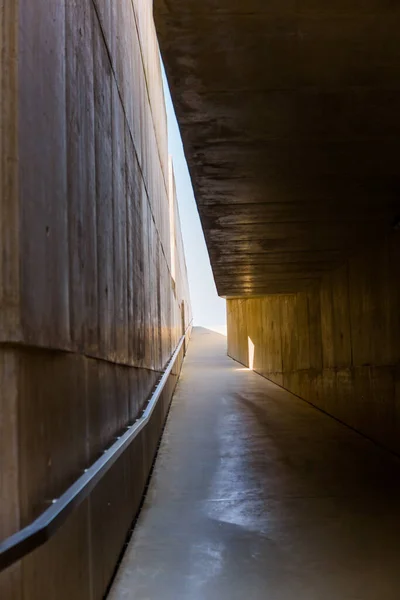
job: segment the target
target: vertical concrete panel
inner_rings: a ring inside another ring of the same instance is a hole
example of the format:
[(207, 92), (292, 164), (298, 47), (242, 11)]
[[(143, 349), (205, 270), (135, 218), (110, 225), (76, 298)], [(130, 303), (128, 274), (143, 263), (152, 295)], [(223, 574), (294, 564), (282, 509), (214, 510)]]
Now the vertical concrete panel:
[(400, 334), (400, 311), (398, 308), (400, 304), (400, 278), (395, 276), (399, 270), (400, 258), (400, 236), (397, 234), (388, 237), (376, 253), (379, 264), (379, 310), (380, 314), (379, 323), (377, 323), (376, 338), (379, 342), (374, 345), (374, 365), (380, 365), (395, 364), (400, 362), (400, 346), (399, 342)]
[(338, 391), (337, 387), (338, 381), (337, 374), (336, 370), (332, 369), (327, 369), (323, 371), (323, 374), (320, 380), (320, 385), (321, 385), (319, 397), (321, 402), (320, 407), (328, 412), (335, 415), (337, 408), (337, 399)]
[(270, 296), (263, 299), (261, 308), (262, 312), (262, 318), (264, 325), (265, 346), (264, 361), (264, 368), (266, 373), (272, 373), (277, 374), (282, 372), (282, 351), (281, 328), (281, 320), (279, 298)]
[(234, 357), (238, 358), (239, 353), (238, 332), (237, 302), (237, 300), (227, 300), (227, 347), (228, 355)]
[[(135, 317), (137, 334), (135, 351), (136, 355), (136, 364), (141, 366), (146, 365), (147, 334), (148, 312), (148, 297), (149, 281), (147, 264), (148, 258), (148, 240), (146, 211), (147, 205), (147, 199), (142, 180), (140, 180), (138, 200), (136, 212), (136, 225), (134, 229), (134, 277), (133, 286), (135, 302), (135, 308), (134, 313)], [(140, 235), (136, 235), (139, 229), (140, 226)]]
[(257, 297), (255, 309), (256, 313), (256, 332), (255, 355), (255, 370), (262, 373), (264, 361), (264, 356), (263, 347), (266, 334), (264, 330), (264, 322), (262, 318), (262, 299)]
[(49, 542), (25, 558), (22, 563), (23, 579), (23, 600), (42, 600), (46, 599), (69, 600), (87, 600), (92, 598), (91, 589), (91, 578), (89, 558), (89, 522), (88, 503), (86, 500), (73, 514), (68, 521)]
[(237, 357), (237, 342), (236, 340), (237, 336), (236, 332), (237, 328), (237, 320), (234, 313), (235, 300), (228, 299), (226, 303), (227, 325), (227, 355), (233, 357)]
[(130, 133), (126, 127), (125, 133), (126, 165), (126, 173), (127, 183), (126, 187), (127, 213), (128, 274), (127, 278), (128, 292), (128, 328), (129, 332), (128, 339), (130, 363), (136, 365), (141, 364), (141, 359), (143, 352), (144, 324), (143, 281), (144, 267), (142, 251), (143, 239), (142, 193), (140, 171)]
[(22, 598), (21, 571), (21, 567), (20, 563), (17, 563), (0, 573), (0, 597), (9, 600), (21, 600)]
[[(334, 414), (337, 418), (353, 427), (357, 427), (357, 415), (358, 407), (354, 400), (354, 373), (352, 369), (348, 368), (341, 368), (331, 373), (336, 376), (336, 388), (338, 393), (333, 397), (324, 399), (326, 410)], [(331, 372), (329, 371), (323, 374), (326, 376)]]
[[(140, 46), (137, 34), (135, 21), (128, 23), (131, 27), (130, 44), (133, 60), (133, 69), (130, 84), (130, 91), (133, 101), (133, 110), (132, 114), (128, 114), (128, 121), (129, 127), (134, 144), (139, 164), (142, 165), (143, 155), (142, 149), (143, 129), (143, 115), (147, 108), (143, 103), (145, 97), (144, 93), (145, 87), (145, 78), (142, 61)], [(134, 7), (136, 3), (132, 3)]]
[(19, 394), (19, 474), (21, 519), (22, 525), (26, 525), (48, 507), (52, 500), (59, 497), (80, 474), (87, 465), (86, 422), (86, 402), (85, 391), (86, 387), (84, 361), (82, 357), (61, 353), (25, 351), (20, 353)]
[(55, 0), (50, 4), (45, 1), (20, 0), (19, 92), (19, 175), (21, 250), (22, 315), (25, 341), (31, 344), (66, 349), (70, 346), (68, 273), (69, 269), (67, 185), (67, 165), (65, 49), (65, 0)]
[(151, 296), (153, 292), (151, 285), (151, 277), (152, 269), (150, 249), (151, 229), (151, 213), (144, 185), (142, 182), (142, 221), (143, 231), (141, 255), (143, 258), (143, 263), (144, 267), (141, 281), (138, 284), (143, 286), (144, 325), (144, 351), (142, 359), (142, 366), (147, 367), (152, 367), (152, 342), (154, 335), (153, 331), (152, 310), (152, 303)]
[[(372, 308), (372, 304), (370, 300), (370, 287), (368, 281), (368, 276), (366, 270), (361, 268), (361, 258), (356, 258), (350, 261), (349, 268), (349, 282), (351, 331), (354, 366), (368, 365), (371, 357), (371, 338), (369, 334), (365, 336), (365, 328), (370, 332), (371, 321), (370, 312)], [(376, 274), (377, 278), (380, 275)]]
[(97, 295), (98, 291), (97, 272), (96, 204), (95, 147), (94, 114), (93, 43), (92, 31), (94, 19), (92, 0), (66, 0), (66, 20), (67, 140), (69, 246), (70, 264), (70, 313), (71, 335), (74, 346), (90, 354), (96, 355), (98, 351), (98, 312)]
[(397, 443), (398, 433), (395, 429), (395, 420), (396, 416), (395, 397), (396, 390), (395, 373), (393, 367), (372, 367), (370, 374), (370, 378), (372, 390), (372, 400), (375, 411), (376, 418), (372, 417), (371, 422), (372, 436), (377, 426), (378, 430), (379, 440), (383, 443), (393, 444)]
[(18, 63), (17, 59), (18, 51), (18, 19), (19, 5), (18, 1), (0, 0), (0, 38), (1, 58), (0, 81), (0, 340), (18, 340), (20, 336), (20, 257), (19, 240), (20, 234), (19, 221), (18, 150)]
[(88, 359), (87, 374), (88, 430), (87, 432), (90, 462), (92, 462), (98, 458), (105, 449), (109, 447), (114, 440), (114, 436), (119, 429), (117, 404), (116, 399), (116, 373), (115, 366), (107, 362)]
[(370, 367), (354, 367), (354, 381), (355, 403), (354, 407), (351, 407), (355, 414), (356, 427), (362, 431), (367, 435), (371, 435), (371, 423), (376, 417), (376, 410), (373, 404), (373, 395), (371, 383), (371, 371)]
[(117, 415), (116, 432), (119, 434), (124, 431), (129, 422), (129, 392), (130, 394), (129, 381), (129, 368), (125, 366), (116, 366), (115, 371), (115, 380), (116, 386), (114, 400), (113, 398), (113, 403), (116, 408)]
[(249, 366), (248, 336), (247, 321), (247, 301), (239, 298), (238, 303), (238, 334), (239, 356), (239, 360), (243, 365)]
[(114, 254), (113, 194), (113, 161), (112, 132), (112, 90), (111, 67), (100, 29), (95, 19), (94, 34), (94, 85), (95, 121), (96, 182), (97, 249), (98, 267), (99, 345), (101, 355), (108, 358), (115, 358), (115, 335)]
[(246, 309), (247, 334), (248, 352), (249, 357), (248, 360), (249, 364), (247, 365), (253, 370), (258, 371), (261, 367), (260, 351), (262, 332), (261, 328), (262, 324), (259, 320), (259, 305), (260, 301), (257, 299), (250, 299), (245, 301)]
[(351, 366), (352, 362), (351, 335), (348, 277), (348, 266), (346, 263), (344, 266), (335, 270), (330, 277), (331, 284), (332, 304), (332, 330), (334, 361), (334, 366), (337, 367)]
[(140, 410), (142, 409), (148, 400), (153, 390), (155, 385), (159, 378), (159, 374), (153, 370), (147, 369), (140, 369), (140, 393), (139, 397), (140, 401)]
[(165, 261), (164, 254), (159, 253), (159, 267), (160, 276), (159, 297), (159, 304), (158, 309), (160, 326), (159, 330), (160, 342), (160, 355), (159, 362), (162, 367), (169, 358), (168, 329), (169, 313), (170, 309), (169, 294), (165, 293), (168, 287), (172, 287), (172, 282), (169, 283), (167, 278), (169, 274)]
[(386, 253), (380, 248), (375, 248), (373, 252), (369, 253), (368, 261), (361, 255), (356, 256), (349, 261), (350, 303), (354, 366), (382, 365), (387, 361), (387, 352), (386, 341), (390, 335), (388, 328), (389, 323), (387, 315), (388, 301), (386, 297), (386, 290), (384, 273), (385, 269)]
[(255, 340), (256, 342), (256, 326), (253, 309), (254, 301), (253, 299), (246, 299), (244, 302), (244, 307), (246, 318), (246, 333), (247, 337), (248, 357), (248, 366), (254, 369)]
[(332, 290), (331, 275), (327, 275), (322, 282), (320, 290), (321, 329), (323, 368), (331, 368), (335, 366), (334, 347), (332, 300)]
[(300, 396), (300, 373), (302, 372), (296, 371), (284, 371), (283, 376), (283, 386), (294, 394)]
[(284, 372), (289, 372), (297, 370), (298, 352), (298, 335), (296, 327), (292, 326), (296, 323), (296, 295), (289, 295), (287, 296), (281, 296), (281, 302), (280, 306), (281, 314), (282, 353), (282, 362)]
[(157, 250), (156, 245), (158, 241), (153, 217), (150, 210), (149, 217), (149, 253), (150, 283), (149, 292), (150, 326), (150, 362), (147, 366), (154, 370), (157, 369), (158, 345), (158, 335), (157, 328), (158, 322), (157, 307), (158, 277), (157, 268)]
[(310, 360), (310, 368), (317, 370), (322, 370), (322, 349), (321, 326), (321, 312), (320, 293), (317, 287), (307, 294), (308, 302), (308, 316), (309, 330), (310, 346), (309, 350)]
[(121, 458), (115, 468), (111, 469), (101, 481), (92, 494), (90, 499), (91, 513), (91, 537), (92, 559), (93, 595), (95, 599), (103, 598), (112, 576), (132, 520), (130, 509), (130, 500), (127, 496), (126, 477), (124, 466)]
[(150, 162), (153, 155), (151, 151), (152, 131), (152, 123), (148, 96), (147, 79), (145, 74), (144, 76), (144, 84), (141, 90), (142, 94), (141, 103), (142, 108), (141, 115), (141, 162), (140, 162), (143, 179), (143, 183), (146, 189), (150, 209), (153, 209), (153, 191), (150, 186), (152, 182), (150, 175)]
[(109, 2), (109, 0), (91, 0), (95, 8), (98, 23), (99, 23), (101, 34), (108, 49), (111, 51), (112, 45), (112, 39), (114, 23), (113, 22), (113, 17), (114, 13), (113, 8), (114, 3)]
[(387, 257), (385, 273), (385, 282), (384, 293), (387, 300), (387, 304), (385, 308), (385, 315), (388, 320), (389, 338), (389, 347), (388, 351), (390, 364), (400, 364), (400, 346), (399, 342), (400, 336), (400, 310), (397, 309), (400, 305), (400, 278), (395, 276), (398, 272), (400, 263), (400, 237), (398, 233), (388, 238), (386, 247)]
[[(157, 59), (159, 50), (152, 14), (152, 3), (144, 2), (141, 0), (134, 0), (135, 15), (143, 59), (145, 67), (147, 86), (150, 98), (156, 97), (156, 91), (160, 88), (161, 78), (161, 70), (159, 61)], [(159, 149), (161, 167), (166, 178), (167, 172), (167, 134), (166, 129), (165, 106), (163, 102), (152, 105), (154, 128), (157, 140), (157, 145)]]
[(312, 394), (313, 386), (312, 384), (313, 376), (308, 369), (298, 371), (297, 395), (302, 398), (308, 399), (307, 400), (312, 402)]
[(394, 379), (394, 412), (395, 410), (394, 425), (396, 439), (393, 446), (395, 448), (399, 447), (398, 437), (398, 433), (400, 430), (400, 366), (399, 364), (393, 369)]
[(130, 524), (133, 522), (141, 503), (143, 491), (147, 482), (148, 474), (144, 469), (144, 457), (143, 440), (142, 436), (135, 439), (128, 449), (124, 460), (126, 476), (125, 485), (129, 500), (128, 505), (130, 512)]
[[(18, 457), (18, 356), (13, 350), (0, 349), (0, 508), (0, 541), (19, 530), (20, 525), (19, 502)], [(20, 565), (16, 564), (4, 572), (0, 573), (0, 598), (12, 600), (20, 600), (21, 596), (20, 571)]]
[(113, 4), (116, 24), (116, 35), (114, 36), (113, 61), (114, 61), (117, 84), (122, 100), (127, 121), (128, 127), (132, 128), (133, 117), (133, 113), (135, 109), (133, 89), (137, 82), (137, 76), (134, 67), (134, 54), (132, 51), (132, 46), (135, 30), (135, 25), (132, 0), (122, 0)]
[(161, 288), (161, 284), (167, 284), (165, 275), (167, 271), (163, 269), (164, 264), (161, 260), (161, 253), (159, 244), (156, 245), (156, 271), (157, 275), (156, 316), (155, 326), (156, 344), (156, 348), (157, 352), (156, 357), (156, 370), (162, 370), (163, 366), (163, 324), (161, 304), (162, 295)]
[(115, 333), (115, 357), (120, 362), (128, 362), (128, 275), (127, 266), (128, 260), (127, 237), (127, 192), (125, 138), (125, 118), (116, 83), (112, 83), (112, 97), (113, 109), (112, 114), (113, 136), (113, 211), (114, 233), (114, 264), (113, 271), (114, 275)]
[(129, 393), (128, 399), (129, 421), (133, 422), (139, 413), (141, 406), (141, 399), (140, 376), (140, 369), (134, 368), (129, 368), (128, 395)]
[(296, 297), (296, 322), (297, 340), (298, 344), (297, 349), (297, 369), (305, 370), (310, 368), (310, 330), (309, 321), (308, 298), (306, 293), (299, 293)]

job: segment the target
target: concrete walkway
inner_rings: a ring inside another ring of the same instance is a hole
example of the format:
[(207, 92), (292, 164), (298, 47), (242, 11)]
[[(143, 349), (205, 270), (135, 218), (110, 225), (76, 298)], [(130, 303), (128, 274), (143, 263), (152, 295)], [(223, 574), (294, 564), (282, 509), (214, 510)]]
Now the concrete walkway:
[(396, 600), (400, 597), (400, 474), (399, 461), (364, 438), (290, 394), (226, 357), (226, 337), (196, 327), (173, 403), (146, 501), (110, 595), (111, 600)]

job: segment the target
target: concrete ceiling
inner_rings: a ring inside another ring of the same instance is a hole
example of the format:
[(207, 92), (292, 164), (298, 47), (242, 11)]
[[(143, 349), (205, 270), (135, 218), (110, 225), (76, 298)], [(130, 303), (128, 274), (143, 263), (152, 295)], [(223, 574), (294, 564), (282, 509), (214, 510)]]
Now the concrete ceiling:
[(222, 297), (292, 292), (304, 289), (361, 245), (371, 243), (392, 227), (400, 206), (400, 3), (395, 0), (223, 0), (154, 0), (154, 14), (162, 52), (218, 291)]

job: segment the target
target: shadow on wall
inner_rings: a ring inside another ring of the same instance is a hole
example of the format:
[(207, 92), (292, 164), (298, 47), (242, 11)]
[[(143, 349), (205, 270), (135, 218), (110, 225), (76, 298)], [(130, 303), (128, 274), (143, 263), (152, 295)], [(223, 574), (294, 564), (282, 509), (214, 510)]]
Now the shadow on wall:
[(313, 404), (395, 452), (400, 453), (400, 283), (398, 275), (400, 260), (400, 237), (395, 234), (388, 237), (382, 244), (352, 258), (341, 267), (326, 275), (318, 285), (306, 292), (288, 295), (278, 295), (247, 299), (232, 299), (227, 301), (228, 341), (228, 354), (234, 359)]

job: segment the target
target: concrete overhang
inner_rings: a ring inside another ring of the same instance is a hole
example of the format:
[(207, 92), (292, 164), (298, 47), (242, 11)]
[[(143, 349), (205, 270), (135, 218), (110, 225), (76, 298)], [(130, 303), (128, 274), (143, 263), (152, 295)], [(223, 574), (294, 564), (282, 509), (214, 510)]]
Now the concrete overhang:
[(219, 295), (228, 297), (293, 292), (306, 289), (358, 247), (372, 242), (389, 231), (399, 210), (400, 184), (400, 3), (394, 0), (341, 0), (325, 2), (309, 0), (154, 0), (154, 15), (162, 53)]

